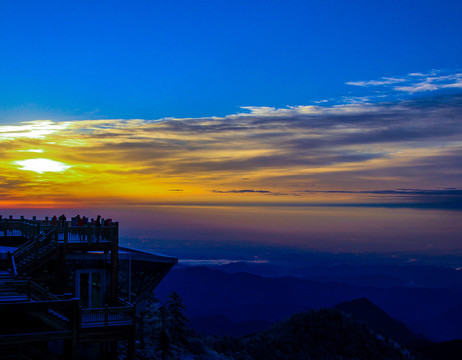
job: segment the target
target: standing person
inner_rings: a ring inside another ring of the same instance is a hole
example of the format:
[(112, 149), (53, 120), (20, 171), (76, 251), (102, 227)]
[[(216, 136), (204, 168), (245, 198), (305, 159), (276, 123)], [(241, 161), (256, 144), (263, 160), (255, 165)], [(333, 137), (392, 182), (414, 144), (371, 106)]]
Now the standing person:
[(64, 227), (64, 224), (66, 220), (66, 218), (64, 214), (62, 214), (59, 218), (60, 223), (61, 227)]
[(80, 221), (80, 215), (78, 214), (77, 216), (73, 217), (72, 216), (71, 223), (72, 221), (72, 226), (78, 226), (78, 222)]
[(96, 219), (95, 224), (96, 230), (95, 228), (96, 235), (95, 233), (97, 242), (99, 242), (99, 241), (101, 237), (101, 231), (102, 233), (101, 226), (101, 217), (99, 214)]

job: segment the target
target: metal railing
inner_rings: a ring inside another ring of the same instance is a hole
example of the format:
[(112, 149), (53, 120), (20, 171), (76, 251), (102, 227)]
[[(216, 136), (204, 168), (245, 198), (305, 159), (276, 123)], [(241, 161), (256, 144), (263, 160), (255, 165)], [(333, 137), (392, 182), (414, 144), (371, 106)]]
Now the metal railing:
[(30, 297), (33, 299), (41, 301), (52, 300), (60, 300), (59, 298), (47, 290), (41, 287), (33, 281), (29, 280), (30, 288), (29, 287)]
[(55, 227), (50, 229), (47, 229), (40, 233), (33, 236), (33, 238), (15, 250), (12, 254), (12, 262), (14, 262), (17, 269), (19, 270), (26, 265), (25, 263), (27, 260), (34, 261), (54, 250), (57, 246), (57, 236)]
[(36, 260), (57, 248), (58, 244), (66, 245), (71, 244), (97, 244), (101, 243), (118, 244), (118, 222), (103, 225), (93, 221), (82, 226), (78, 226), (75, 221), (51, 221), (47, 218), (38, 221), (35, 217), (31, 220), (21, 217), (20, 219), (6, 218), (0, 217), (0, 236), (22, 236), (29, 240), (14, 251), (11, 258), (19, 272), (27, 264), (26, 260), (30, 263)]
[(40, 286), (29, 279), (30, 280), (17, 280), (0, 283), (0, 299), (6, 300), (27, 301), (48, 301), (59, 300), (59, 298)]
[(112, 225), (108, 226), (98, 226), (90, 224), (86, 224), (85, 226), (64, 226), (59, 233), (59, 240), (65, 243), (90, 243), (111, 242), (117, 238), (118, 234), (118, 230), (117, 226)]
[[(64, 300), (60, 299), (56, 296), (29, 279), (27, 280), (18, 280), (0, 283), (0, 301), (12, 303), (13, 302), (44, 302), (51, 305), (48, 312), (57, 316), (62, 320), (68, 322), (72, 316), (64, 304), (68, 304), (69, 300)], [(135, 306), (120, 299), (120, 302), (124, 304), (123, 306), (107, 306), (99, 308), (85, 308), (78, 311), (78, 316), (79, 326), (84, 328), (89, 327), (128, 326), (135, 326), (136, 314)]]
[(81, 319), (80, 323), (82, 327), (90, 327), (130, 325), (135, 325), (136, 313), (135, 307), (132, 305), (128, 306), (110, 307), (107, 306), (100, 308), (91, 308), (81, 309), (80, 313)]
[(10, 282), (0, 283), (0, 299), (5, 300), (13, 299), (24, 300), (29, 300), (30, 298), (28, 286), (28, 281), (16, 281)]
[(0, 236), (8, 237), (9, 236), (21, 236), (31, 240), (48, 230), (56, 229), (56, 237), (59, 242), (68, 243), (88, 243), (111, 242), (118, 240), (118, 222), (112, 222), (104, 226), (104, 218), (100, 225), (94, 221), (89, 222), (81, 226), (72, 221), (50, 221), (46, 216), (45, 220), (37, 220), (34, 216), (34, 219), (30, 220), (23, 217), (19, 219), (13, 219), (11, 215), (8, 219), (0, 216)]

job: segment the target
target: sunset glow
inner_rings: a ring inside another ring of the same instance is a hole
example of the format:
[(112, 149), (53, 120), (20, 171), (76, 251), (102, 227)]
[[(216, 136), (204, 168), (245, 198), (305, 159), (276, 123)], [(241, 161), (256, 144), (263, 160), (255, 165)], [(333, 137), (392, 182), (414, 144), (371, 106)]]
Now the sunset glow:
[(48, 159), (39, 158), (37, 159), (31, 159), (19, 161), (15, 162), (22, 167), (21, 170), (26, 170), (33, 171), (38, 173), (49, 172), (61, 172), (66, 170), (70, 167), (60, 162)]
[[(47, 175), (47, 188), (60, 188), (59, 197), (65, 196), (70, 202), (133, 204), (226, 202), (275, 203), (365, 203), (413, 202), (418, 194), (400, 193), (398, 189), (444, 190), (451, 187), (455, 196), (459, 196), (458, 181), (461, 171), (455, 162), (451, 168), (446, 167), (462, 149), (460, 113), (454, 112), (455, 104), (447, 103), (436, 106), (429, 104), (398, 103), (394, 106), (378, 103), (342, 107), (312, 106), (308, 113), (305, 108), (276, 109), (256, 108), (224, 117), (185, 119), (139, 120), (86, 120), (61, 122), (45, 121), (31, 121), (24, 125), (0, 127), (0, 142), (4, 158), (18, 166), (8, 166), (8, 161), (3, 163), (3, 183), (10, 184), (9, 197), (21, 199), (27, 197), (39, 204), (55, 191), (37, 192), (36, 186), (43, 183), (43, 177), (31, 177), (25, 170)], [(32, 159), (25, 158), (24, 148), (39, 149), (47, 157)], [(445, 122), (448, 131), (433, 134), (434, 126)], [(74, 185), (85, 183), (85, 194), (79, 194)], [(438, 200), (437, 195), (433, 194), (427, 200)], [(397, 120), (389, 120), (389, 114), (395, 114)], [(37, 133), (43, 127), (49, 130)], [(444, 196), (452, 196), (447, 190)]]

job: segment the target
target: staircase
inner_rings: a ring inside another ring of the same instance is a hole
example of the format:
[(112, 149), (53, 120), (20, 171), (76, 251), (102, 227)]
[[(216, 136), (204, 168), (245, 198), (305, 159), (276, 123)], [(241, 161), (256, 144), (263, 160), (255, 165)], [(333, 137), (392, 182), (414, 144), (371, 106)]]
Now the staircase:
[(9, 281), (14, 281), (14, 276), (9, 271), (5, 270), (0, 270), (0, 283), (3, 283)]
[(20, 274), (30, 271), (42, 265), (44, 261), (57, 251), (58, 245), (56, 228), (51, 228), (43, 231), (38, 234), (29, 241), (22, 245), (12, 253), (12, 260), (13, 272)]
[(23, 281), (19, 284), (15, 277), (15, 276), (9, 272), (5, 270), (0, 270), (0, 303), (7, 302), (28, 301), (29, 297), (27, 291), (25, 287), (27, 283)]
[(0, 271), (0, 275), (5, 275), (0, 281), (0, 304), (4, 303), (27, 302), (50, 302), (50, 308), (38, 311), (30, 311), (28, 314), (46, 323), (50, 326), (56, 329), (66, 329), (69, 325), (69, 318), (59, 309), (55, 309), (53, 302), (61, 300), (56, 296), (32, 281), (23, 279), (17, 279), (11, 274), (7, 275)]

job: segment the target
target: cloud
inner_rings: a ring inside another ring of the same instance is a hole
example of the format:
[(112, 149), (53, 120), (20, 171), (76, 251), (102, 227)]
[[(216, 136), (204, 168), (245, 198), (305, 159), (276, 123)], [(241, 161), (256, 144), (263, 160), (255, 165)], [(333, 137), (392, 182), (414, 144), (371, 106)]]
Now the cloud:
[[(446, 73), (440, 70), (434, 70), (428, 74), (418, 73), (410, 73), (405, 76), (396, 78), (390, 78), (384, 77), (379, 80), (359, 81), (350, 81), (345, 84), (361, 87), (381, 86), (399, 92), (403, 92), (411, 94), (434, 91), (446, 89), (462, 89), (462, 72)], [(397, 84), (402, 84), (398, 86)]]
[(305, 190), (302, 192), (309, 193), (333, 193), (356, 194), (367, 194), (376, 195), (397, 196), (413, 198), (417, 196), (438, 197), (455, 197), (457, 198), (462, 197), (462, 189), (452, 188), (445, 189), (406, 189), (384, 190), (356, 190), (358, 191), (350, 190)]
[(43, 138), (49, 135), (65, 129), (67, 125), (66, 123), (55, 123), (51, 121), (47, 120), (38, 120), (34, 121), (24, 122), (19, 125), (0, 125), (0, 140), (3, 139), (12, 140), (20, 138), (38, 139)]
[(361, 203), (361, 206), (403, 207), (442, 209), (462, 210), (462, 188), (430, 189), (408, 188), (410, 189), (378, 190), (305, 190), (302, 192), (307, 194), (314, 193), (370, 195), (376, 196), (379, 201), (375, 201), (367, 203)]
[(408, 81), (404, 78), (392, 78), (382, 77), (381, 80), (360, 81), (351, 81), (346, 83), (347, 85), (360, 86), (370, 86), (389, 85)]
[(265, 193), (263, 194), (271, 193), (271, 191), (265, 190), (259, 190), (246, 189), (242, 190), (228, 190), (224, 191), (220, 190), (211, 190), (211, 192), (216, 193), (240, 193), (238, 194), (247, 193)]
[[(312, 201), (327, 201), (329, 197), (347, 201), (356, 196), (362, 198), (380, 195), (361, 191), (372, 188), (442, 188), (459, 186), (462, 173), (462, 97), (458, 94), (390, 102), (306, 106), (302, 105), (283, 108), (265, 107), (244, 107), (241, 112), (222, 117), (141, 120), (108, 119), (55, 122), (43, 121), (0, 127), (1, 174), (5, 175), (9, 191), (26, 198), (29, 193), (35, 198), (49, 198), (57, 194), (87, 202), (110, 198), (123, 202), (131, 201), (164, 202), (181, 192), (182, 199), (193, 202), (249, 194), (261, 200), (270, 195), (291, 199), (299, 198), (308, 184), (316, 184), (317, 192), (311, 192)], [(18, 170), (20, 162), (35, 158), (44, 158), (69, 165), (68, 171), (51, 176), (48, 172), (37, 174)], [(36, 133), (41, 126), (48, 132)]]

